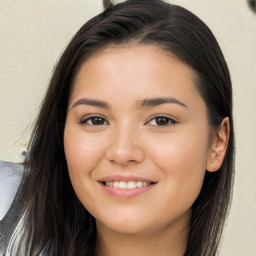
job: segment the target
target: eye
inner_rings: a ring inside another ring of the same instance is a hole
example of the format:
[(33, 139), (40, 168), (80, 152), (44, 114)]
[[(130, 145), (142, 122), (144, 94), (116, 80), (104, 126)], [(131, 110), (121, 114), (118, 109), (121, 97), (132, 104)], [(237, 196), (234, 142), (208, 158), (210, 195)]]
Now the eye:
[(85, 119), (83, 119), (80, 123), (82, 124), (94, 126), (98, 126), (107, 125), (108, 123), (103, 117), (97, 116), (93, 116), (89, 117)]
[(177, 121), (171, 118), (164, 116), (156, 116), (153, 118), (148, 122), (147, 121), (147, 125), (156, 126), (168, 126), (173, 125), (177, 123)]

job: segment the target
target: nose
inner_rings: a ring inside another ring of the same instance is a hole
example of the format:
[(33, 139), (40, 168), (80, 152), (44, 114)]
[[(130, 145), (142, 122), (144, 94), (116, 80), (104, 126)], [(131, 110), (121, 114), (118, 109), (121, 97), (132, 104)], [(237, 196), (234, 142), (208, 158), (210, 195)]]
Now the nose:
[(119, 128), (113, 131), (111, 140), (106, 151), (106, 157), (108, 161), (114, 162), (120, 165), (126, 165), (130, 163), (139, 163), (143, 161), (145, 156), (144, 153), (143, 147), (141, 143), (139, 132), (134, 129), (133, 130), (128, 127), (128, 125), (123, 125), (123, 127), (119, 127)]

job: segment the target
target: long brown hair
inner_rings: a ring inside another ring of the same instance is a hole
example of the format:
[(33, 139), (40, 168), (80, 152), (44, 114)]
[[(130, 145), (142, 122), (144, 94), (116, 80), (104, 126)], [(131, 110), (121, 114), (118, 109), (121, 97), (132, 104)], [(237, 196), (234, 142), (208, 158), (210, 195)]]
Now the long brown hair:
[(196, 86), (207, 107), (209, 123), (214, 127), (218, 127), (224, 117), (229, 117), (230, 125), (230, 137), (226, 155), (220, 169), (214, 173), (206, 172), (202, 190), (193, 205), (186, 255), (199, 255), (210, 256), (216, 254), (221, 234), (230, 204), (233, 180), (234, 140), (232, 110), (232, 93), (231, 82), (228, 68), (218, 43), (209, 28), (196, 16), (184, 8), (166, 3), (161, 0), (130, 0), (113, 6), (110, 1), (105, 1), (106, 10), (85, 23), (73, 38), (63, 53), (57, 64), (41, 107), (30, 142), (29, 154), (25, 162), (25, 173), (20, 193), (23, 203), (22, 212), (26, 211), (25, 233), (26, 241), (26, 255), (32, 255), (47, 246), (53, 255), (64, 256), (95, 255), (96, 232), (95, 221), (79, 201), (73, 189), (69, 178), (63, 146), (63, 137), (67, 108), (72, 85), (82, 63), (97, 52), (110, 45), (121, 45), (130, 43), (156, 45), (175, 56), (193, 70), (197, 77)]

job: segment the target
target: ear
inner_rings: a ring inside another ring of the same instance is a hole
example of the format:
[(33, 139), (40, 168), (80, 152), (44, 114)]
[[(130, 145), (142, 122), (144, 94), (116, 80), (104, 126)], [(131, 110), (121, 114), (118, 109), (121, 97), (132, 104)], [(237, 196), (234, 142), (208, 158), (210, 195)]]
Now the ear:
[(207, 171), (212, 172), (218, 171), (221, 166), (224, 159), (228, 143), (230, 131), (229, 117), (225, 117), (222, 121), (222, 122), (218, 130), (214, 132), (208, 157), (207, 170)]

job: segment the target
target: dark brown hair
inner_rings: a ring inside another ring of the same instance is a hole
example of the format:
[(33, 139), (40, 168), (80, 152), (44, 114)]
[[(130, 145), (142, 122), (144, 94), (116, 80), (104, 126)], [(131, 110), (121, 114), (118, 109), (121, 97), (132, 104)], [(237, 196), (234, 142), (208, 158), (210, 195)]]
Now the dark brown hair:
[(209, 123), (214, 127), (218, 127), (224, 117), (229, 117), (230, 125), (230, 137), (226, 155), (220, 169), (214, 173), (206, 172), (202, 190), (193, 205), (186, 255), (196, 255), (210, 256), (216, 254), (221, 234), (230, 203), (233, 179), (233, 170), (234, 140), (232, 110), (232, 93), (231, 82), (228, 68), (218, 43), (209, 28), (196, 16), (184, 8), (166, 3), (160, 0), (130, 0), (113, 6), (109, 1), (105, 1), (106, 10), (83, 25), (73, 38), (63, 53), (57, 64), (51, 80), (37, 119), (30, 143), (28, 157), (25, 162), (25, 172), (21, 194), (27, 218), (25, 225), (25, 236), (27, 240), (26, 256), (37, 252), (47, 245), (54, 255), (73, 256), (86, 255), (91, 256), (95, 254), (96, 231), (94, 218), (87, 211), (79, 201), (73, 189), (69, 178), (63, 145), (63, 135), (68, 104), (73, 82), (80, 67), (88, 58), (105, 47), (113, 45), (141, 44), (156, 45), (185, 63), (193, 70), (197, 77), (196, 86), (207, 107)]

